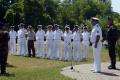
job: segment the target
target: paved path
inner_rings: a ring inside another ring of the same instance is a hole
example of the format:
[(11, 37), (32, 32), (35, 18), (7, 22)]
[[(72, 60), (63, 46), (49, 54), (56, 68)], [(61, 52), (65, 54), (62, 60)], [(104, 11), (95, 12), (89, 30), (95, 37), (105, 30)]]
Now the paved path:
[(74, 79), (77, 80), (120, 80), (120, 63), (117, 63), (117, 66), (118, 70), (109, 70), (107, 69), (108, 63), (103, 63), (102, 66), (102, 72), (100, 73), (93, 73), (91, 70), (91, 69), (93, 65), (91, 64), (86, 64), (76, 65), (74, 66), (74, 70), (70, 70), (70, 67), (63, 68), (61, 72), (61, 74), (62, 74), (69, 77)]

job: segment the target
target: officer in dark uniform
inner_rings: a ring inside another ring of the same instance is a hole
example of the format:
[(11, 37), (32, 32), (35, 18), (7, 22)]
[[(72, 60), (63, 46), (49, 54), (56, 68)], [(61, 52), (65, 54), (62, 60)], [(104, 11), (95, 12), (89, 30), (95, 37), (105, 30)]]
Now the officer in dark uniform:
[(1, 75), (3, 75), (7, 74), (6, 71), (7, 58), (8, 54), (8, 45), (9, 37), (9, 33), (7, 31), (6, 32), (4, 28), (5, 28), (4, 24), (0, 22), (0, 63), (1, 71)]
[(115, 47), (117, 39), (117, 31), (116, 27), (113, 22), (113, 19), (112, 18), (108, 18), (108, 25), (107, 38), (108, 44), (109, 56), (111, 61), (111, 65), (107, 67), (109, 68), (107, 69), (116, 69), (116, 56)]
[[(34, 43), (35, 37), (35, 33), (32, 29), (32, 25), (31, 27), (29, 24), (28, 29), (27, 37), (28, 43), (27, 42), (28, 48), (28, 57), (32, 57), (30, 56), (35, 57), (35, 52)], [(31, 53), (32, 50), (32, 55)]]

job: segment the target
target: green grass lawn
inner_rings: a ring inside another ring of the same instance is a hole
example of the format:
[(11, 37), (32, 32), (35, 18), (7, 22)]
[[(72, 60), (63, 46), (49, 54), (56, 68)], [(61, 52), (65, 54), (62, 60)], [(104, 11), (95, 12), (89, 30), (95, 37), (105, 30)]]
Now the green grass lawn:
[[(9, 55), (8, 59), (8, 63), (11, 65), (8, 67), (7, 66), (7, 71), (12, 75), (7, 77), (3, 76), (0, 76), (0, 80), (73, 80), (71, 79), (66, 77), (60, 74), (61, 69), (66, 66), (68, 66), (72, 63), (63, 61), (51, 60), (42, 59), (32, 58), (17, 56), (15, 56)], [(84, 60), (81, 62), (73, 62), (74, 65), (77, 64), (92, 63), (93, 61), (92, 48), (90, 48), (89, 51), (89, 57), (88, 61), (84, 61)], [(107, 51), (104, 49), (102, 49), (102, 55), (101, 53), (102, 59), (102, 61), (109, 61), (109, 59)]]

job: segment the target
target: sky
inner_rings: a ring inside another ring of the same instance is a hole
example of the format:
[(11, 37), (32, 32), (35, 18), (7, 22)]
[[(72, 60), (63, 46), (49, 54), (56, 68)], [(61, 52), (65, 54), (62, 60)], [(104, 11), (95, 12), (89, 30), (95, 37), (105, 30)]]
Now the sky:
[[(120, 15), (120, 0), (111, 0), (112, 4), (111, 6), (114, 12), (118, 12)], [(64, 0), (60, 0), (62, 1)]]
[(118, 12), (120, 15), (120, 0), (111, 0), (112, 2), (112, 7), (114, 12)]

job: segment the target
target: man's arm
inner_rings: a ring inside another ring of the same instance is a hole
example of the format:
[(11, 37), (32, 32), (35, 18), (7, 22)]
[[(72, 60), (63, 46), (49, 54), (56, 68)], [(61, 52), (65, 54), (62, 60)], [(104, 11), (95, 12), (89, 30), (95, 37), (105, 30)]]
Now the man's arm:
[(36, 33), (34, 31), (34, 41), (36, 41)]
[(81, 36), (80, 42), (84, 41), (83, 40), (83, 35), (81, 33), (80, 37)]
[(100, 39), (100, 35), (96, 35), (96, 37), (95, 48), (97, 48), (98, 43)]

